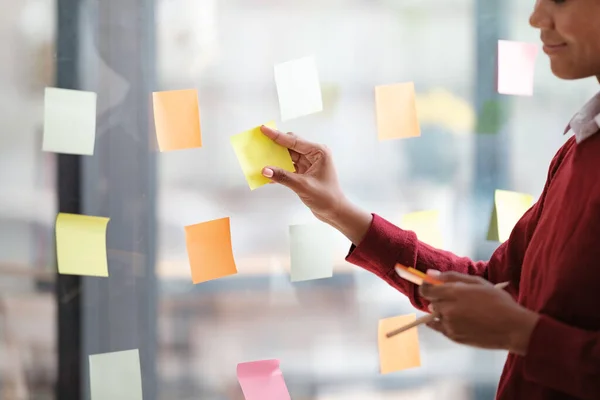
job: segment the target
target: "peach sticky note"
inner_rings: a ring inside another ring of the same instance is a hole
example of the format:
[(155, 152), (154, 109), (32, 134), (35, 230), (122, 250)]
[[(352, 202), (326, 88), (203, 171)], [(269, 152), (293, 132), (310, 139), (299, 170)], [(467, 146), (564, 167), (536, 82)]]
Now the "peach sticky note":
[(413, 322), (417, 319), (415, 314), (410, 314), (383, 319), (379, 321), (378, 334), (378, 338), (380, 365), (380, 373), (385, 374), (421, 366), (418, 332), (417, 329), (412, 329), (390, 338), (385, 337), (387, 333)]
[[(270, 180), (262, 175), (262, 169), (267, 166), (278, 167), (291, 172), (294, 172), (294, 166), (288, 149), (277, 144), (266, 136), (260, 131), (260, 127), (256, 127), (252, 129), (230, 137), (230, 141), (251, 190), (253, 190), (270, 182)], [(264, 125), (274, 128), (276, 127), (274, 122), (270, 122)]]
[(494, 241), (505, 242), (509, 237), (514, 227), (527, 210), (532, 206), (534, 201), (531, 195), (502, 190), (496, 190), (495, 193), (494, 205), (488, 232), (487, 240)]
[(130, 350), (99, 354), (89, 355), (90, 388), (91, 400), (143, 400), (141, 369), (139, 353), (138, 349)]
[(533, 96), (534, 80), (535, 62), (539, 49), (536, 44), (502, 40), (498, 40), (498, 93), (508, 95)]
[(427, 211), (423, 211), (407, 214), (402, 217), (401, 227), (406, 230), (412, 231), (416, 233), (419, 240), (434, 247), (441, 249), (443, 248), (443, 240), (440, 225), (440, 214), (438, 210), (431, 210)]
[(158, 92), (153, 92), (153, 102), (155, 126), (159, 148), (161, 152), (202, 147), (198, 97), (197, 90), (191, 89), (189, 90), (181, 90)]
[(375, 87), (377, 127), (379, 140), (416, 137), (420, 136), (420, 128), (416, 109), (415, 90), (413, 82), (379, 86)]
[(230, 275), (236, 274), (237, 272), (232, 249), (230, 227), (230, 222), (229, 218), (222, 218), (185, 227), (187, 249), (191, 270), (193, 283), (195, 284), (211, 280)]
[(291, 400), (291, 398), (279, 366), (279, 360), (274, 359), (250, 362), (239, 363), (237, 367), (237, 374), (239, 382), (246, 400)]
[(54, 88), (46, 88), (44, 99), (44, 120), (43, 151), (68, 154), (93, 155), (95, 142), (96, 130), (97, 94), (92, 92)]
[(63, 213), (58, 213), (55, 226), (58, 269), (60, 274), (89, 276), (108, 277), (106, 242), (106, 234), (109, 218)]

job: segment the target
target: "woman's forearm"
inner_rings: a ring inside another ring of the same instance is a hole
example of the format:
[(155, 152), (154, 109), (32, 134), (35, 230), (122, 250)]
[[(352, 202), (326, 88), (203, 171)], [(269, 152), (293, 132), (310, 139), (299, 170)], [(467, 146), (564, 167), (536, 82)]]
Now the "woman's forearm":
[(349, 239), (354, 245), (358, 246), (366, 234), (371, 224), (373, 218), (372, 214), (359, 208), (359, 207), (346, 200), (344, 200), (340, 205), (336, 213), (325, 221), (327, 223), (339, 231)]

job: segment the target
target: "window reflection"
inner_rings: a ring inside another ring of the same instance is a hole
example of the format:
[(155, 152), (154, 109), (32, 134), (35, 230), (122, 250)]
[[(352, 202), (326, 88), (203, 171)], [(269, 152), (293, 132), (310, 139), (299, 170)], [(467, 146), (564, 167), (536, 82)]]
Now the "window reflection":
[[(156, 59), (143, 60), (157, 68), (157, 91), (196, 87), (199, 91), (204, 148), (158, 155), (156, 245), (158, 286), (157, 398), (243, 399), (234, 371), (238, 362), (277, 357), (294, 399), (486, 399), (493, 395), (505, 355), (455, 345), (425, 328), (420, 331), (423, 367), (383, 377), (378, 372), (376, 329), (378, 319), (413, 311), (408, 301), (375, 277), (344, 262), (348, 242), (338, 234), (333, 279), (293, 284), (289, 281), (289, 225), (314, 221), (312, 216), (286, 189), (271, 185), (250, 193), (228, 141), (230, 136), (279, 116), (273, 77), (273, 64), (312, 54), (316, 55), (323, 90), (324, 112), (281, 124), (281, 128), (327, 144), (333, 151), (344, 188), (354, 201), (398, 224), (406, 212), (439, 209), (446, 249), (474, 257), (479, 241), (471, 210), (476, 174), (477, 107), (472, 93), (487, 82), (477, 82), (477, 23), (500, 17), (511, 39), (537, 41), (537, 34), (527, 27), (528, 2), (510, 1), (506, 15), (477, 15), (476, 0), (400, 2), (394, 1), (315, 1), (157, 0), (155, 6)], [(44, 87), (54, 85), (56, 25), (56, 2), (51, 0), (3, 1), (0, 16), (0, 208), (0, 399), (53, 398), (57, 372), (54, 237), (56, 211), (56, 155), (41, 152)], [(511, 190), (539, 194), (550, 158), (564, 139), (557, 130), (594, 90), (584, 83), (564, 83), (553, 78), (543, 60), (536, 71), (536, 97), (509, 101), (503, 126), (509, 155), (505, 163)], [(191, 283), (183, 226), (226, 216), (231, 218), (233, 247), (239, 275), (195, 286)], [(380, 144), (376, 139), (374, 119), (374, 85), (414, 80), (423, 137)], [(103, 104), (99, 98), (99, 114), (106, 116), (128, 96), (131, 82), (109, 67), (90, 36), (95, 15), (83, 13), (80, 54), (86, 61), (83, 86), (102, 82), (113, 93)], [(130, 116), (110, 114), (106, 128)], [(87, 186), (104, 189), (108, 182), (87, 182)], [(76, 294), (62, 292), (60, 301), (69, 302)], [(127, 205), (132, 214), (146, 198)], [(119, 257), (119, 249), (109, 249), (109, 255)]]

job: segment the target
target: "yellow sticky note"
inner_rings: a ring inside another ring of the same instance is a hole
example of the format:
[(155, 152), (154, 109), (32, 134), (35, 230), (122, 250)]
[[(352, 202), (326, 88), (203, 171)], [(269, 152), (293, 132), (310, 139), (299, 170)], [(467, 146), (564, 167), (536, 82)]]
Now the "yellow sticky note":
[(420, 349), (417, 329), (411, 329), (390, 338), (385, 337), (387, 333), (413, 322), (417, 319), (415, 314), (409, 314), (380, 320), (378, 330), (378, 340), (380, 364), (380, 373), (385, 374), (421, 366), (420, 353)]
[(233, 256), (230, 228), (230, 222), (229, 218), (222, 218), (185, 227), (187, 249), (191, 270), (193, 283), (195, 284), (211, 280), (230, 275), (237, 274), (237, 270)]
[(159, 148), (161, 152), (202, 147), (198, 98), (197, 90), (191, 89), (189, 90), (181, 90), (158, 92), (153, 92), (153, 102), (155, 126)]
[[(253, 190), (270, 182), (270, 180), (262, 175), (262, 169), (267, 166), (278, 167), (294, 173), (294, 166), (288, 149), (277, 144), (267, 137), (260, 131), (260, 127), (256, 127), (252, 129), (233, 136), (229, 138), (251, 190)], [(264, 125), (274, 128), (276, 127), (274, 122), (270, 122)]]
[(60, 274), (89, 276), (108, 277), (106, 242), (106, 234), (109, 218), (63, 213), (59, 213), (55, 224), (58, 268)]
[(440, 226), (440, 214), (438, 210), (430, 210), (407, 214), (402, 217), (401, 227), (406, 230), (412, 231), (416, 233), (419, 240), (433, 247), (441, 249), (443, 248), (443, 239)]
[(533, 198), (531, 195), (502, 190), (496, 190), (493, 210), (488, 231), (487, 240), (494, 241), (505, 242), (509, 237), (514, 227), (520, 219), (533, 204)]
[(420, 137), (420, 129), (416, 107), (414, 82), (396, 84), (379, 86), (375, 88), (377, 127), (379, 140), (383, 140), (403, 138)]

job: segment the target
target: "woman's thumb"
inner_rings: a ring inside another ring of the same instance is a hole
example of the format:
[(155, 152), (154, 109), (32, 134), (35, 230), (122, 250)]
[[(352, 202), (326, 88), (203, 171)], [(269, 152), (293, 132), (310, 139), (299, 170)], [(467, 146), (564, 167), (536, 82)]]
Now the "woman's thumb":
[(265, 167), (262, 171), (262, 175), (267, 178), (271, 179), (273, 181), (288, 187), (293, 190), (299, 189), (300, 177), (296, 174), (292, 172), (287, 171), (280, 168), (272, 167)]

